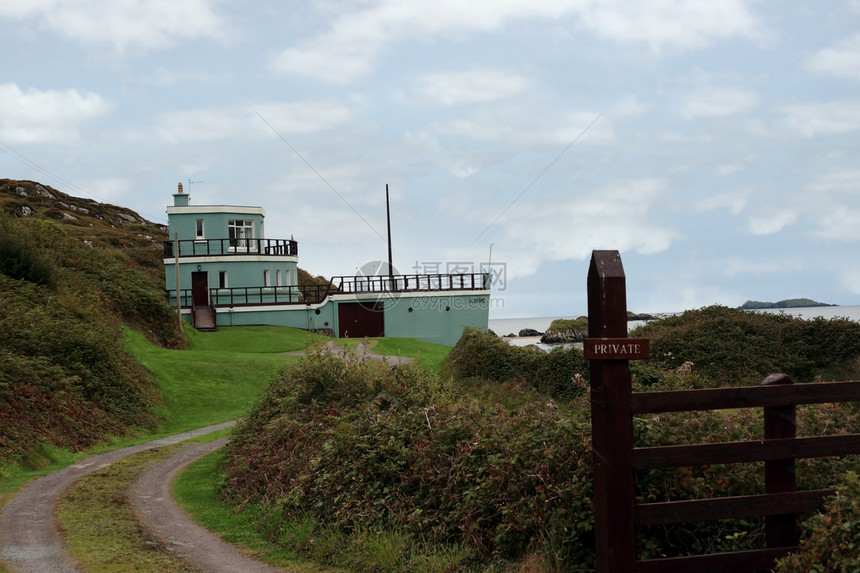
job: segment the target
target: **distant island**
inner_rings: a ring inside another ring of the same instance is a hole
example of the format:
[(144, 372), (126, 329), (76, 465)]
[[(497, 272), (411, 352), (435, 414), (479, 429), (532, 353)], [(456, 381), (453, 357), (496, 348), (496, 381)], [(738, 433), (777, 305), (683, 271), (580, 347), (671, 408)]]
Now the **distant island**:
[(769, 309), (796, 308), (803, 307), (820, 307), (839, 306), (836, 305), (818, 302), (807, 298), (799, 298), (795, 299), (789, 299), (776, 302), (746, 301), (740, 308), (746, 310)]

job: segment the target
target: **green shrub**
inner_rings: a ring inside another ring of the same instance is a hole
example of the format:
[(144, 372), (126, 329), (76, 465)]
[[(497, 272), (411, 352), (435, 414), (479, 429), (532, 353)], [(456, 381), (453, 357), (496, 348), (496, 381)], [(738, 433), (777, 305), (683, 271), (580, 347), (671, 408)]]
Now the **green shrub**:
[(39, 251), (33, 236), (24, 227), (7, 215), (0, 213), (0, 272), (11, 278), (25, 280), (47, 286), (53, 290), (56, 286), (56, 274), (54, 265), (50, 258)]
[(573, 382), (577, 375), (583, 379), (588, 380), (588, 366), (580, 350), (576, 348), (555, 347), (548, 353), (536, 348), (514, 346), (491, 334), (467, 327), (449, 355), (446, 364), (446, 371), (460, 379), (466, 379), (476, 377), (498, 383), (514, 381), (524, 382), (538, 391), (555, 399), (568, 401), (582, 394), (585, 388), (582, 384)]
[(838, 494), (827, 502), (824, 513), (815, 515), (803, 524), (807, 534), (801, 542), (799, 551), (779, 560), (775, 573), (852, 573), (860, 571), (860, 481), (856, 473), (849, 473), (838, 490)]
[[(549, 545), (560, 551), (568, 564), (592, 560), (591, 473), (587, 423), (572, 421), (553, 404), (532, 398), (515, 411), (474, 403), (436, 375), (412, 366), (387, 366), (354, 359), (343, 361), (325, 353), (310, 357), (274, 384), (237, 430), (228, 448), (227, 477), (223, 493), (232, 504), (265, 503), (278, 508), (284, 524), (308, 522), (349, 535), (385, 530), (409, 537), (410, 544), (466, 548), (475, 555), (516, 559)], [(303, 535), (298, 549), (318, 555), (326, 535)]]
[(649, 338), (651, 353), (650, 364), (662, 369), (676, 369), (686, 362), (692, 362), (696, 371), (705, 377), (713, 386), (758, 385), (769, 373), (782, 372), (790, 375), (798, 382), (813, 381), (822, 370), (837, 363), (860, 357), (860, 325), (846, 319), (815, 319), (810, 321), (779, 314), (751, 312), (719, 306), (711, 306), (652, 322), (637, 328), (630, 336)]

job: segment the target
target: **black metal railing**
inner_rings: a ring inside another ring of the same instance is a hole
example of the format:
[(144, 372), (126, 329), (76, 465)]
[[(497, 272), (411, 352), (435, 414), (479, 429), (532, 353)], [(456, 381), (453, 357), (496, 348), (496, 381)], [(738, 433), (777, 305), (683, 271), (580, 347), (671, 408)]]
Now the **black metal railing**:
[[(480, 290), (488, 289), (491, 278), (488, 273), (470, 273), (464, 274), (409, 275), (398, 275), (391, 277), (337, 276), (325, 285), (314, 285), (214, 288), (210, 290), (210, 298), (215, 307), (262, 305), (319, 304), (332, 294), (368, 294), (398, 292), (426, 292)], [(191, 296), (190, 288), (181, 290), (184, 307)], [(175, 290), (167, 290), (169, 302), (175, 305)]]
[[(224, 238), (220, 239), (178, 240), (179, 257), (206, 256), (226, 256), (256, 254), (268, 256), (298, 256), (297, 241), (290, 239), (235, 239)], [(174, 241), (164, 241), (163, 246), (165, 258), (174, 258)]]
[(299, 286), (240, 287), (210, 289), (210, 297), (215, 307), (257, 305), (315, 304), (323, 301), (329, 294), (330, 285), (301, 285)]
[(332, 278), (332, 284), (338, 286), (338, 292), (345, 293), (405, 292), (428, 291), (469, 290), (481, 290), (489, 288), (490, 275), (486, 273), (468, 273), (464, 274), (426, 274), (383, 276), (340, 276)]

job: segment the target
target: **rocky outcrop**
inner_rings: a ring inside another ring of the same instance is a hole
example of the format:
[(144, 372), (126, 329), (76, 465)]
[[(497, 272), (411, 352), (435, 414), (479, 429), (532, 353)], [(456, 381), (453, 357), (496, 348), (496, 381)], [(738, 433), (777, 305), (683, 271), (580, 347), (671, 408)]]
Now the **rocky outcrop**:
[(541, 336), (544, 334), (534, 329), (528, 328), (524, 328), (519, 331), (518, 336), (521, 337), (536, 337)]
[(540, 339), (541, 343), (548, 344), (571, 343), (578, 342), (582, 342), (586, 336), (586, 332), (582, 330), (572, 329), (555, 332), (550, 332), (544, 333)]

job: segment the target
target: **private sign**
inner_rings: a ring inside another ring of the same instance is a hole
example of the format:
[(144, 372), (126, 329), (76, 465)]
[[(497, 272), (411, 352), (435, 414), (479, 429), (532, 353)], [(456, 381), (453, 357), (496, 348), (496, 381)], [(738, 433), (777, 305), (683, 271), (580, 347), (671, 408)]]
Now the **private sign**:
[(649, 339), (611, 338), (588, 338), (584, 340), (583, 346), (584, 358), (590, 360), (626, 360), (645, 359), (649, 358)]

